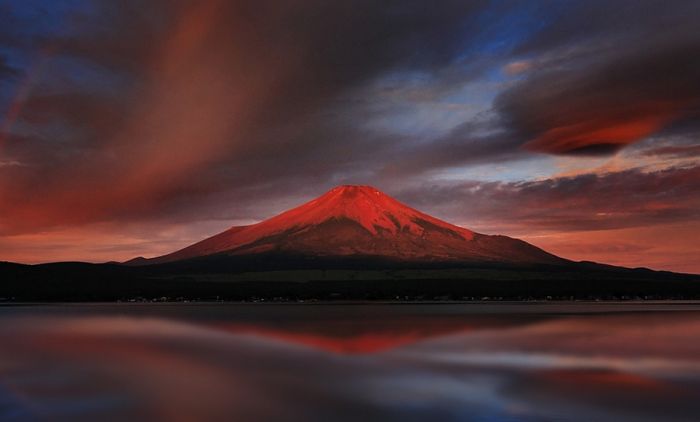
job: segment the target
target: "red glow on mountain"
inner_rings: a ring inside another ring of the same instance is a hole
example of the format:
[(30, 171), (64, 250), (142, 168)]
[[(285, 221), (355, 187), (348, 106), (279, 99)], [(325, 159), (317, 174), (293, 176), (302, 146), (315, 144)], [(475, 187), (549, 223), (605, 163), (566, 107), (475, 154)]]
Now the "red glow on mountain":
[(369, 354), (382, 352), (418, 342), (429, 336), (421, 333), (413, 333), (393, 334), (389, 333), (377, 334), (364, 334), (345, 337), (327, 336), (310, 333), (302, 333), (254, 327), (235, 326), (228, 329), (234, 333), (248, 334), (294, 344), (298, 344), (324, 351), (339, 354)]
[(402, 260), (541, 263), (555, 263), (560, 259), (522, 241), (502, 236), (487, 236), (451, 224), (433, 217), (407, 206), (372, 187), (347, 185), (334, 188), (316, 199), (257, 224), (232, 228), (174, 253), (135, 264), (162, 263), (218, 254), (239, 255), (278, 252), (301, 254), (311, 256), (371, 256)]

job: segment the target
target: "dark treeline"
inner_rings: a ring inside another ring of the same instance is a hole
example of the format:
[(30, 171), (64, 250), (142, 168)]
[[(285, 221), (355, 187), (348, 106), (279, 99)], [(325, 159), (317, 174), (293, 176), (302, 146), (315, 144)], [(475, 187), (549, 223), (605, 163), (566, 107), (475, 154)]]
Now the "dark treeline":
[[(322, 265), (315, 259), (316, 267), (298, 264), (296, 268), (286, 269), (284, 265), (272, 266), (264, 265), (266, 272), (250, 272), (256, 267), (248, 264), (243, 268), (230, 265), (205, 265), (196, 262), (171, 266), (149, 266), (139, 267), (111, 264), (62, 263), (31, 266), (7, 263), (0, 264), (0, 301), (96, 301), (139, 300), (276, 300), (280, 301), (319, 300), (483, 300), (500, 300), (563, 299), (569, 300), (612, 299), (700, 299), (700, 276), (651, 271), (643, 269), (632, 270), (594, 264), (579, 264), (563, 267), (501, 267), (491, 266), (439, 268), (436, 264), (415, 268), (402, 264), (389, 269), (375, 261), (376, 265), (335, 261)], [(319, 267), (332, 271), (333, 278), (319, 279), (318, 274), (302, 270)], [(372, 279), (362, 278), (373, 269)]]

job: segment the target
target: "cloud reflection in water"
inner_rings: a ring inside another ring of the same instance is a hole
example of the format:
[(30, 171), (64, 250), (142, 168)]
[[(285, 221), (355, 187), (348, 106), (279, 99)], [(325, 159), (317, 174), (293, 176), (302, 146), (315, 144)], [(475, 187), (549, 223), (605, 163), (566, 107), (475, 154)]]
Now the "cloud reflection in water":
[(290, 306), (282, 310), (289, 318), (265, 317), (266, 307), (251, 307), (245, 316), (199, 319), (177, 316), (177, 307), (158, 317), (128, 311), (91, 313), (87, 307), (77, 314), (55, 311), (6, 313), (0, 326), (0, 420), (155, 420), (180, 421), (203, 420), (436, 420), (475, 420), (492, 421), (525, 420), (686, 420), (700, 409), (700, 324), (694, 312), (575, 315), (458, 314), (437, 306), (432, 314), (418, 315), (412, 307), (388, 307), (385, 316), (379, 306), (363, 317), (355, 317), (356, 310), (323, 318), (323, 313)]

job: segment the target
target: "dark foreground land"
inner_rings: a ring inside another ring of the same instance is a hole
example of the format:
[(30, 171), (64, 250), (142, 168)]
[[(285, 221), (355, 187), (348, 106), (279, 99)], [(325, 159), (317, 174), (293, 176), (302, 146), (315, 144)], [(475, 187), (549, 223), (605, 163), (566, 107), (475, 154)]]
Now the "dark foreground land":
[(638, 269), (629, 269), (590, 263), (574, 263), (564, 266), (534, 267), (426, 264), (419, 265), (363, 260), (276, 259), (241, 260), (196, 260), (171, 264), (138, 267), (115, 264), (57, 263), (32, 266), (0, 262), (0, 301), (110, 301), (139, 299), (146, 300), (266, 300), (287, 301), (310, 300), (471, 300), (477, 299), (504, 300), (557, 299), (571, 300), (610, 299), (700, 299), (700, 276)]

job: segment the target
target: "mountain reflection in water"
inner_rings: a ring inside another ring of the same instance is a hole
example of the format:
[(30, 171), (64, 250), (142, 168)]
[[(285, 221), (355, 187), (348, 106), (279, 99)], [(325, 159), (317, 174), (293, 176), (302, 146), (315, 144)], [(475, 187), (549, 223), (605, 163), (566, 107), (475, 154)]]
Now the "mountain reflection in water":
[(101, 305), (0, 307), (0, 421), (64, 420), (69, 421), (149, 420), (158, 421), (228, 420), (444, 420), (517, 421), (545, 420), (598, 421), (693, 420), (700, 411), (700, 304), (655, 305), (633, 304), (605, 305), (517, 305)]

